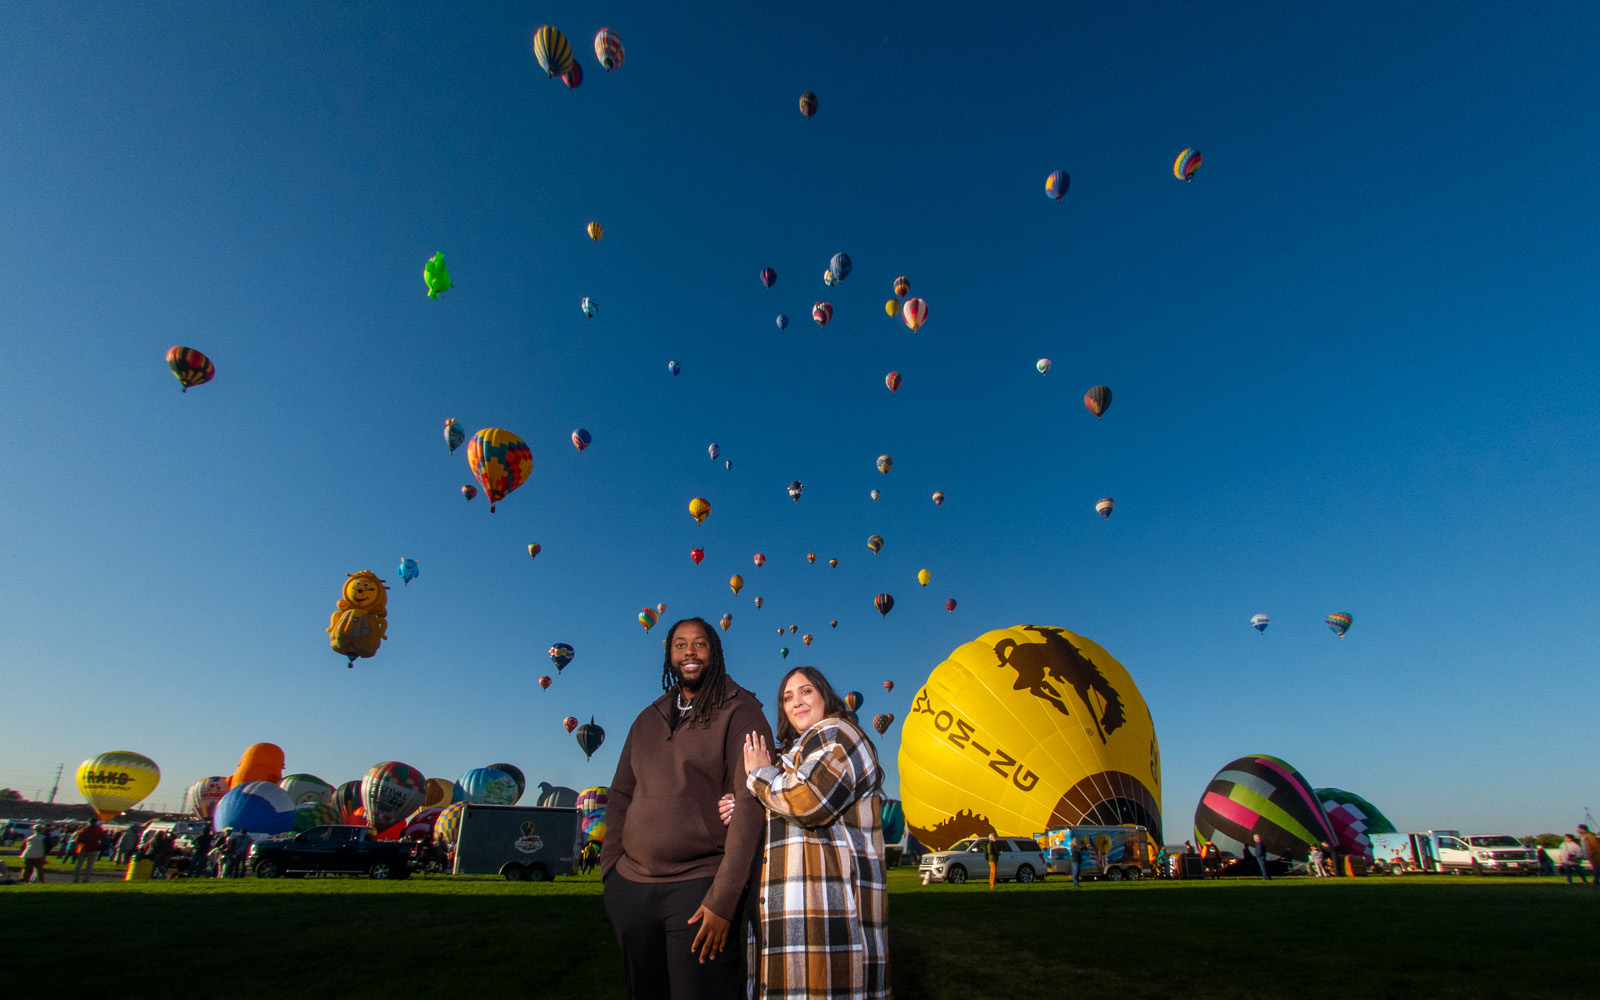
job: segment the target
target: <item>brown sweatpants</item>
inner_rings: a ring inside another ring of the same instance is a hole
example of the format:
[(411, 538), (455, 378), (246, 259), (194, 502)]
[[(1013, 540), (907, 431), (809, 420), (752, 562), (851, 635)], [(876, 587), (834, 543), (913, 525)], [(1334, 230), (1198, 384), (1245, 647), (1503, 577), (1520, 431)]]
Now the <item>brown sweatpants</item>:
[(989, 861), (989, 885), (991, 889), (995, 889), (997, 882), (997, 862)]

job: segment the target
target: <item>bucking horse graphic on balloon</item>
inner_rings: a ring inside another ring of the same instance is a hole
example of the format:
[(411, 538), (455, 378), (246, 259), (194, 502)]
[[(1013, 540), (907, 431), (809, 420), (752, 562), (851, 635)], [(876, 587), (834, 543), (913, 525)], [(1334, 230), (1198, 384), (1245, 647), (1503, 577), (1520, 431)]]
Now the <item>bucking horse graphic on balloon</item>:
[(1088, 711), (1102, 744), (1126, 721), (1123, 700), (1097, 666), (1067, 639), (1062, 629), (1029, 625), (1023, 629), (1039, 634), (1045, 640), (1041, 643), (1020, 644), (1009, 638), (1000, 640), (993, 648), (1000, 665), (1018, 672), (1013, 690), (1025, 690), (1050, 703), (1062, 714), (1070, 717), (1072, 713), (1064, 699), (1064, 689), (1070, 686)]

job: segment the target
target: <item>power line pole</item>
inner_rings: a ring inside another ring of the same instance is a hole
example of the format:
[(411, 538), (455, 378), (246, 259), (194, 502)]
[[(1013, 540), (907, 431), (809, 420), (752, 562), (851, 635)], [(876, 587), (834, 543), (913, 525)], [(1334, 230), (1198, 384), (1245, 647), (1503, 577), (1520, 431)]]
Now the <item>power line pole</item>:
[(64, 763), (59, 765), (54, 784), (48, 802), (53, 804), (59, 788), (60, 778), (64, 768)]

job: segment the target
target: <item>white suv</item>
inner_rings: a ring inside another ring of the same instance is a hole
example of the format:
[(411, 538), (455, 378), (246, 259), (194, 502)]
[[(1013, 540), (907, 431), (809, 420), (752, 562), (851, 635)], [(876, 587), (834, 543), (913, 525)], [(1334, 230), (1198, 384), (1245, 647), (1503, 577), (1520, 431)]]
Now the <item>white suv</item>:
[[(988, 864), (984, 851), (987, 837), (964, 839), (947, 850), (927, 853), (922, 856), (919, 871), (930, 881), (944, 881), (955, 884), (963, 884), (970, 878), (987, 880)], [(1001, 880), (1012, 880), (1027, 883), (1043, 878), (1046, 872), (1045, 856), (1034, 840), (1027, 838), (996, 837), (996, 843), (1000, 850), (996, 876)]]

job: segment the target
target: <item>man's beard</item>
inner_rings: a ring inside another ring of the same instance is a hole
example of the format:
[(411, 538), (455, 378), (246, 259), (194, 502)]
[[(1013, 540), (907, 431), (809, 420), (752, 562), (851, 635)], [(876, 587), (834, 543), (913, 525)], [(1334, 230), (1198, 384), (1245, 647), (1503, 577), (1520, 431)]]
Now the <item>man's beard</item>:
[(698, 693), (703, 684), (706, 674), (706, 667), (703, 663), (699, 676), (691, 680), (683, 676), (679, 668), (674, 667), (673, 674), (679, 686), (682, 690), (692, 694)]

